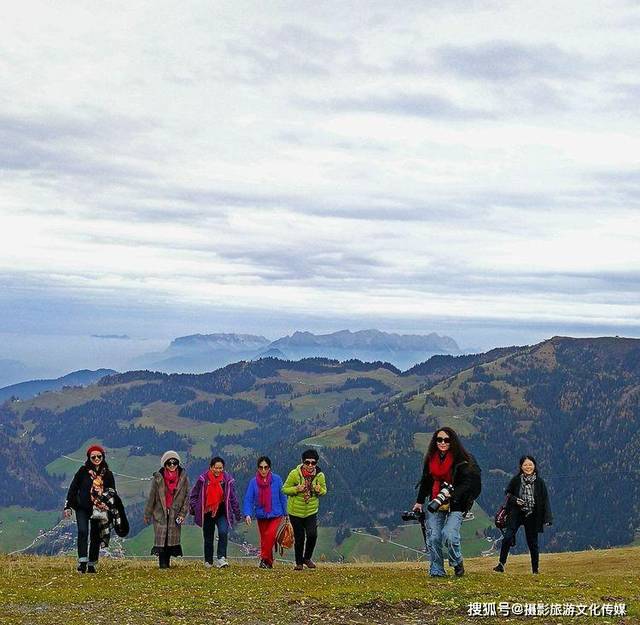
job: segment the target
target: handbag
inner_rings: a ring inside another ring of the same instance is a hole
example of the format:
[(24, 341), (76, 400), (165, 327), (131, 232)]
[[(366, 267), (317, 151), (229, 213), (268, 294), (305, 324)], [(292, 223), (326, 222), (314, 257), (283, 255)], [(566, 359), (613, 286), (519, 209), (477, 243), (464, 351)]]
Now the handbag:
[(509, 497), (508, 494), (505, 498), (504, 502), (498, 509), (494, 516), (494, 523), (495, 527), (502, 530), (506, 527), (507, 521), (507, 505)]
[(294, 534), (292, 525), (288, 517), (283, 517), (276, 532), (276, 544), (279, 549), (281, 557), (283, 555), (284, 549), (290, 549), (294, 544)]

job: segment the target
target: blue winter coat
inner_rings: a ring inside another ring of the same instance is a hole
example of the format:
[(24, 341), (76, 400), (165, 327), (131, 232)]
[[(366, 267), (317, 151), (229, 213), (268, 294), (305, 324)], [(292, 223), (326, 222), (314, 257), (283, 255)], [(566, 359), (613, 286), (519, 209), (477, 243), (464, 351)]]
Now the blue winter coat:
[(272, 473), (271, 494), (272, 498), (271, 503), (271, 512), (267, 513), (258, 504), (259, 492), (256, 477), (252, 478), (249, 484), (244, 498), (243, 509), (244, 516), (251, 516), (255, 513), (256, 519), (266, 519), (279, 517), (287, 514), (287, 497), (282, 491), (283, 481), (279, 475)]

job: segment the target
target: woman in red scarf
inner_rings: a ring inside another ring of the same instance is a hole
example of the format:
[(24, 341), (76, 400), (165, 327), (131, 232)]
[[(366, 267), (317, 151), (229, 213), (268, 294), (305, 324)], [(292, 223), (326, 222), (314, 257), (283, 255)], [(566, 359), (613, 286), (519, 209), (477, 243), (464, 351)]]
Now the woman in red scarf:
[(195, 523), (202, 528), (204, 545), (204, 559), (206, 568), (214, 566), (214, 542), (216, 530), (218, 535), (217, 556), (215, 566), (219, 568), (228, 567), (227, 555), (228, 533), (234, 522), (241, 520), (241, 512), (235, 488), (235, 478), (225, 470), (225, 463), (221, 457), (217, 456), (211, 459), (209, 469), (204, 471), (199, 477), (190, 493), (190, 511), (194, 516)]
[(181, 526), (187, 514), (189, 505), (189, 483), (186, 471), (180, 465), (181, 458), (178, 453), (172, 450), (165, 453), (161, 459), (161, 467), (159, 471), (153, 474), (151, 488), (144, 513), (144, 521), (146, 525), (153, 519), (154, 531), (154, 546), (151, 553), (159, 556), (159, 568), (169, 568), (171, 556), (182, 556), (181, 539)]
[(418, 495), (414, 510), (421, 513), (427, 497), (431, 501), (427, 507), (427, 522), (429, 530), (430, 573), (432, 577), (445, 577), (443, 546), (447, 549), (449, 563), (457, 577), (464, 575), (463, 558), (461, 548), (460, 529), (464, 516), (470, 509), (480, 492), (480, 470), (474, 458), (463, 446), (454, 430), (445, 426), (433, 434), (425, 457)]
[(257, 519), (260, 540), (261, 558), (259, 567), (265, 569), (273, 568), (273, 551), (275, 544), (277, 531), (283, 516), (286, 516), (287, 497), (282, 491), (283, 482), (282, 478), (271, 471), (271, 459), (267, 456), (261, 456), (257, 462), (257, 471), (255, 477), (250, 481), (244, 498), (243, 511), (246, 524), (250, 526), (254, 512)]

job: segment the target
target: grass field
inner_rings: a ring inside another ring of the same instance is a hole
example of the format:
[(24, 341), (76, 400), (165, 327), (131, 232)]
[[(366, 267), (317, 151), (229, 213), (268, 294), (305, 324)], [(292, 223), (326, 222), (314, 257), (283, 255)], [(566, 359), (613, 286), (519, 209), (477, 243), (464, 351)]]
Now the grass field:
[(40, 530), (47, 530), (54, 526), (60, 519), (60, 511), (38, 511), (31, 509), (14, 506), (4, 508), (0, 508), (0, 552), (6, 552), (21, 549), (30, 545)]
[[(152, 561), (113, 560), (101, 562), (98, 575), (78, 575), (72, 558), (20, 556), (0, 556), (0, 602), (0, 623), (8, 625), (59, 625), (112, 624), (125, 625), (284, 624), (292, 623), (333, 625), (338, 623), (399, 625), (484, 623), (530, 623), (545, 624), (594, 623), (628, 625), (640, 623), (640, 548), (542, 555), (540, 576), (530, 575), (527, 556), (512, 557), (504, 575), (491, 572), (492, 559), (467, 559), (467, 575), (433, 580), (426, 575), (424, 564), (350, 565), (320, 564), (316, 571), (294, 572), (290, 566), (277, 565), (273, 571), (258, 570), (255, 565), (233, 564), (228, 570), (205, 569), (200, 562), (180, 561), (170, 570), (160, 571)], [(499, 605), (499, 601), (516, 604), (575, 605), (625, 604), (626, 616), (468, 617), (470, 603)]]

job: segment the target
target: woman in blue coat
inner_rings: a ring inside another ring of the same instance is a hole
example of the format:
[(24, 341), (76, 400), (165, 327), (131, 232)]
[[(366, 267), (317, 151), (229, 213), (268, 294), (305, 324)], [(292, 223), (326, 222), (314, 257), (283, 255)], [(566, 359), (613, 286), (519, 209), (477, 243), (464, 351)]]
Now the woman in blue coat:
[(286, 516), (287, 504), (287, 498), (282, 491), (283, 482), (281, 477), (271, 471), (271, 459), (266, 456), (261, 456), (257, 462), (257, 473), (250, 481), (244, 498), (243, 511), (247, 525), (251, 524), (253, 513), (256, 516), (259, 530), (261, 559), (259, 567), (269, 569), (273, 568), (273, 550), (276, 540), (276, 534), (282, 518)]

